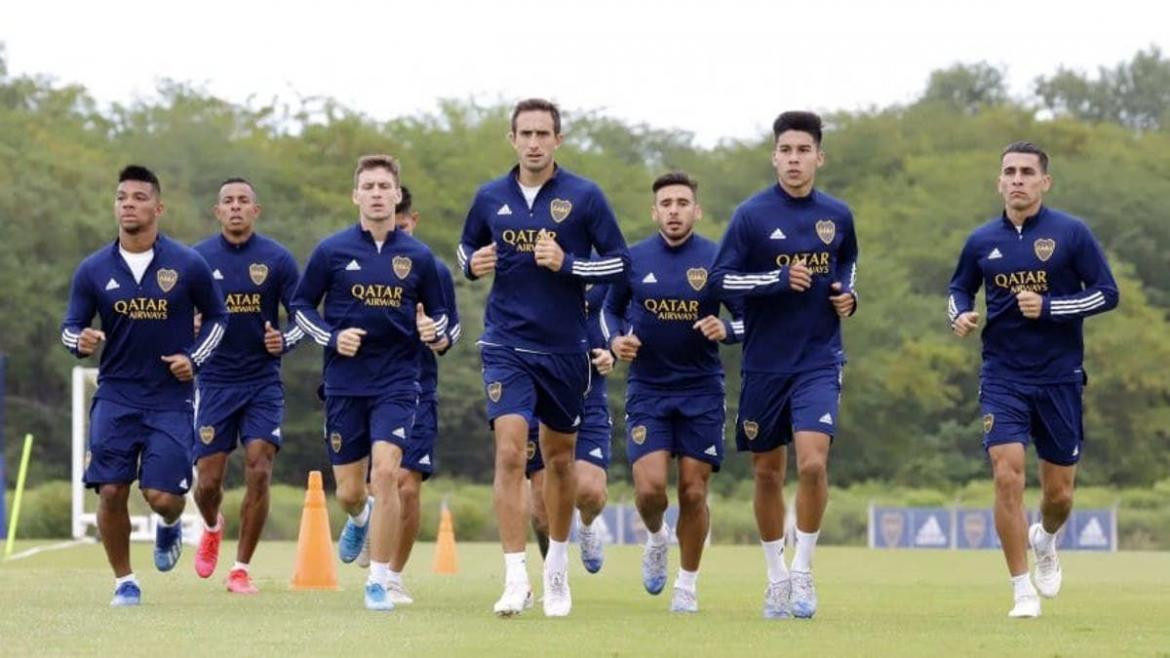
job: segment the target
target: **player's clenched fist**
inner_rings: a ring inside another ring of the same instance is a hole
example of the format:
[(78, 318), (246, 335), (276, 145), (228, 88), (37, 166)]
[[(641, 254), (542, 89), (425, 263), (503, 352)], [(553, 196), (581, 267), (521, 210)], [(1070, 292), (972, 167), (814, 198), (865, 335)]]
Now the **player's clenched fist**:
[(426, 312), (422, 303), (416, 304), (416, 328), (422, 341), (429, 344), (435, 341), (437, 334), (435, 321)]
[(191, 381), (194, 376), (194, 369), (191, 360), (187, 355), (180, 353), (170, 355), (162, 356), (161, 359), (168, 364), (169, 369), (173, 376), (180, 381), (184, 382)]
[(965, 337), (979, 326), (980, 314), (974, 311), (969, 311), (959, 315), (952, 325), (952, 329), (955, 334), (960, 337)]
[(617, 336), (611, 342), (611, 348), (617, 358), (623, 361), (629, 362), (635, 359), (637, 354), (638, 349), (642, 344), (636, 335), (631, 334)]
[(88, 327), (83, 329), (78, 339), (78, 353), (83, 356), (88, 356), (92, 354), (96, 351), (98, 345), (106, 339), (104, 332)]
[(563, 264), (564, 258), (564, 253), (561, 247), (549, 233), (542, 230), (539, 234), (534, 250), (534, 256), (537, 264), (554, 272), (559, 272)]
[(708, 315), (693, 324), (692, 328), (701, 332), (709, 341), (724, 341), (727, 337), (726, 327), (722, 320), (713, 315)]
[(801, 260), (795, 260), (788, 268), (789, 287), (794, 291), (798, 292), (802, 292), (810, 288), (812, 283), (812, 276), (811, 271), (805, 263)]
[(1018, 307), (1024, 317), (1031, 319), (1036, 319), (1040, 317), (1043, 311), (1043, 296), (1033, 291), (1020, 291), (1016, 296)]
[(338, 333), (336, 342), (337, 346), (337, 352), (343, 356), (352, 357), (357, 353), (361, 345), (362, 337), (367, 334), (366, 330), (358, 328), (348, 328)]
[(273, 356), (279, 356), (283, 353), (284, 345), (283, 336), (281, 332), (273, 327), (269, 321), (265, 321), (265, 327), (264, 342), (266, 351)]
[(497, 252), (495, 243), (494, 242), (484, 247), (482, 247), (473, 252), (470, 263), (470, 271), (474, 276), (479, 277), (494, 272), (497, 262)]
[(591, 361), (593, 366), (601, 376), (606, 376), (613, 370), (614, 360), (613, 354), (609, 350), (601, 348), (593, 348), (591, 351)]
[(843, 318), (851, 315), (855, 307), (856, 299), (851, 292), (842, 292), (842, 284), (839, 282), (834, 282), (830, 287), (835, 294), (830, 295), (829, 298), (839, 316)]

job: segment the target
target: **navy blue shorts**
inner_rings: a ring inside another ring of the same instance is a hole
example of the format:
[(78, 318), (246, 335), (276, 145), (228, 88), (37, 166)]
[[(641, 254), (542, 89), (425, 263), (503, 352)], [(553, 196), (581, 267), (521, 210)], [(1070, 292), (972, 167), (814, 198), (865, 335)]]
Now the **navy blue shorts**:
[(1057, 465), (1070, 466), (1078, 463), (1084, 438), (1082, 414), (1083, 383), (1053, 384), (1025, 384), (998, 379), (986, 378), (981, 383), (979, 398), (984, 430), (983, 445), (986, 450), (992, 446), (1008, 443), (1034, 443), (1037, 454), (1041, 459)]
[(628, 397), (626, 410), (627, 452), (631, 465), (646, 454), (658, 451), (668, 451), (672, 457), (685, 456), (711, 464), (714, 471), (719, 471), (724, 453), (725, 398), (723, 393), (686, 396), (664, 396), (641, 394)]
[(369, 456), (373, 441), (385, 441), (399, 446), (405, 453), (409, 446), (418, 401), (415, 393), (388, 393), (380, 396), (327, 396), (325, 403), (326, 420), (325, 427), (325, 440), (332, 465), (342, 465), (352, 463)]
[(434, 472), (434, 463), (435, 457), (434, 450), (437, 433), (437, 400), (429, 397), (419, 400), (412, 430), (407, 448), (403, 451), (402, 467), (420, 473), (425, 482)]
[(85, 458), (84, 484), (96, 490), (101, 484), (127, 484), (138, 480), (141, 488), (183, 495), (189, 490), (192, 474), (190, 455), (193, 441), (193, 413), (189, 411), (151, 411), (128, 406), (107, 400), (93, 399), (90, 412), (89, 443)]
[(279, 449), (282, 443), (280, 426), (282, 422), (284, 409), (284, 392), (281, 382), (274, 382), (264, 385), (249, 385), (239, 386), (206, 384), (197, 387), (195, 401), (195, 416), (196, 438), (193, 449), (193, 461), (218, 453), (231, 453), (236, 446), (257, 439), (271, 443)]
[[(589, 404), (585, 410), (585, 419), (578, 431), (575, 447), (575, 460), (589, 462), (607, 471), (612, 455), (612, 420), (605, 404)], [(527, 448), (526, 476), (530, 477), (534, 473), (545, 468), (539, 445), (539, 435), (538, 424), (530, 423)]]
[(487, 397), (487, 415), (490, 422), (503, 415), (517, 414), (526, 418), (531, 426), (537, 418), (555, 431), (569, 433), (577, 431), (582, 422), (585, 398), (590, 384), (591, 364), (587, 354), (549, 354), (519, 351), (504, 347), (484, 346), (481, 351), (484, 384)]
[(795, 433), (800, 431), (819, 432), (834, 437), (839, 405), (843, 370), (839, 365), (793, 374), (781, 374), (750, 372), (744, 373), (736, 429), (737, 451), (767, 452), (791, 442)]

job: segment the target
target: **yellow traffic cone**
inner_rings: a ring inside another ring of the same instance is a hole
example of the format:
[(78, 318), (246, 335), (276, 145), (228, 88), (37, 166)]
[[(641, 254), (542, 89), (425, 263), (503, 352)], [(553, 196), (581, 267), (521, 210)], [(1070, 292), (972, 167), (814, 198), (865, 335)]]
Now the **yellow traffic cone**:
[(458, 565), (452, 516), (445, 500), (441, 508), (441, 514), (438, 532), (433, 570), (435, 573), (454, 574), (458, 572)]
[(330, 526), (323, 488), (322, 472), (318, 471), (310, 471), (299, 532), (296, 563), (291, 583), (292, 590), (339, 590)]

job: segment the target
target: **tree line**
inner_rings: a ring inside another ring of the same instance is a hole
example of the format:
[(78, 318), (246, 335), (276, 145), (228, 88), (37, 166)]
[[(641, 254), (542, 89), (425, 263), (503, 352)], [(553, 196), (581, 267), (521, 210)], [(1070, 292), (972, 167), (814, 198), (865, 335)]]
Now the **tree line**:
[[(1001, 147), (1020, 138), (1038, 142), (1053, 156), (1050, 204), (1085, 218), (1109, 254), (1123, 294), (1119, 310), (1086, 322), (1086, 444), (1080, 479), (1093, 484), (1147, 485), (1170, 473), (1170, 323), (1170, 224), (1164, 217), (1170, 180), (1170, 62), (1154, 47), (1126, 62), (1088, 74), (1062, 69), (1036, 80), (1032, 96), (1012, 98), (1000, 70), (985, 64), (959, 65), (931, 74), (919, 99), (905, 105), (827, 114), (826, 161), (817, 186), (852, 205), (860, 243), (859, 312), (844, 325), (848, 365), (832, 470), (835, 485), (878, 479), (906, 485), (949, 487), (986, 475), (976, 399), (979, 359), (978, 341), (957, 341), (947, 330), (945, 289), (965, 235), (1002, 208), (994, 187)], [(417, 235), (450, 264), (475, 187), (510, 168), (515, 156), (505, 142), (510, 106), (443, 100), (436, 112), (379, 121), (324, 98), (237, 104), (183, 82), (163, 81), (155, 97), (102, 106), (83, 87), (38, 76), (10, 76), (0, 49), (0, 350), (9, 355), (6, 426), (8, 463), (17, 460), (17, 436), (32, 431), (39, 437), (30, 482), (70, 476), (69, 369), (78, 363), (56, 341), (71, 274), (81, 258), (117, 236), (111, 207), (116, 171), (130, 161), (155, 168), (164, 183), (162, 231), (189, 244), (219, 230), (210, 211), (221, 179), (242, 174), (254, 182), (263, 211), (257, 229), (289, 246), (302, 265), (318, 239), (357, 219), (349, 198), (354, 159), (364, 152), (389, 152), (398, 157), (422, 218)], [(666, 170), (681, 169), (696, 177), (705, 214), (697, 231), (718, 241), (736, 204), (773, 181), (769, 135), (699, 147), (690, 133), (623, 122), (594, 111), (569, 111), (559, 162), (601, 184), (630, 244), (652, 234), (650, 182)], [(492, 475), (492, 444), (486, 424), (477, 349), (488, 283), (456, 279), (465, 340), (441, 360), (439, 472), (486, 482)], [(286, 425), (275, 478), (299, 484), (309, 468), (328, 469), (321, 434), (322, 405), (314, 397), (322, 363), (318, 346), (305, 344), (285, 359)], [(609, 381), (615, 428), (613, 477), (624, 478), (624, 366)], [(739, 388), (739, 349), (724, 349), (729, 421), (734, 419)], [(747, 460), (731, 455), (713, 486), (731, 486), (748, 472)], [(765, 120), (786, 108), (757, 108)]]

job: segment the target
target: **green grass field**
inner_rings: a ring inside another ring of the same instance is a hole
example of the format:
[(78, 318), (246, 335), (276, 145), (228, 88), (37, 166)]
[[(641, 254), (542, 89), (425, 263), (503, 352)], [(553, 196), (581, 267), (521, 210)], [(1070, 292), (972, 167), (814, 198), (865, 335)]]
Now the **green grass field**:
[[(259, 597), (235, 597), (222, 590), (225, 563), (208, 582), (195, 577), (190, 546), (174, 572), (162, 575), (153, 569), (147, 543), (134, 546), (134, 560), (144, 592), (144, 605), (136, 609), (109, 609), (112, 579), (99, 545), (83, 545), (0, 564), (0, 655), (48, 655), (360, 656), (369, 655), (671, 655), (762, 655), (795, 652), (816, 656), (941, 655), (1101, 656), (1170, 655), (1170, 553), (1064, 554), (1065, 584), (1060, 598), (1047, 602), (1038, 620), (1009, 620), (1010, 592), (1000, 555), (994, 552), (893, 551), (822, 547), (815, 558), (821, 609), (813, 621), (762, 619), (763, 559), (757, 546), (717, 546), (708, 549), (699, 583), (701, 613), (689, 617), (668, 613), (669, 589), (657, 598), (644, 593), (639, 579), (640, 548), (609, 548), (603, 572), (586, 575), (571, 550), (574, 611), (568, 619), (545, 619), (537, 608), (516, 619), (498, 620), (489, 611), (502, 586), (502, 560), (496, 544), (459, 544), (460, 573), (454, 577), (430, 573), (433, 545), (419, 545), (406, 578), (417, 603), (386, 614), (362, 609), (363, 570), (340, 564), (341, 592), (292, 592), (288, 586), (296, 546), (290, 543), (264, 543), (254, 561)], [(530, 547), (530, 572), (539, 591), (539, 556)], [(225, 543), (223, 555), (230, 559), (235, 547)], [(671, 576), (677, 567), (677, 553), (672, 551)], [(36, 545), (21, 541), (18, 550)]]

